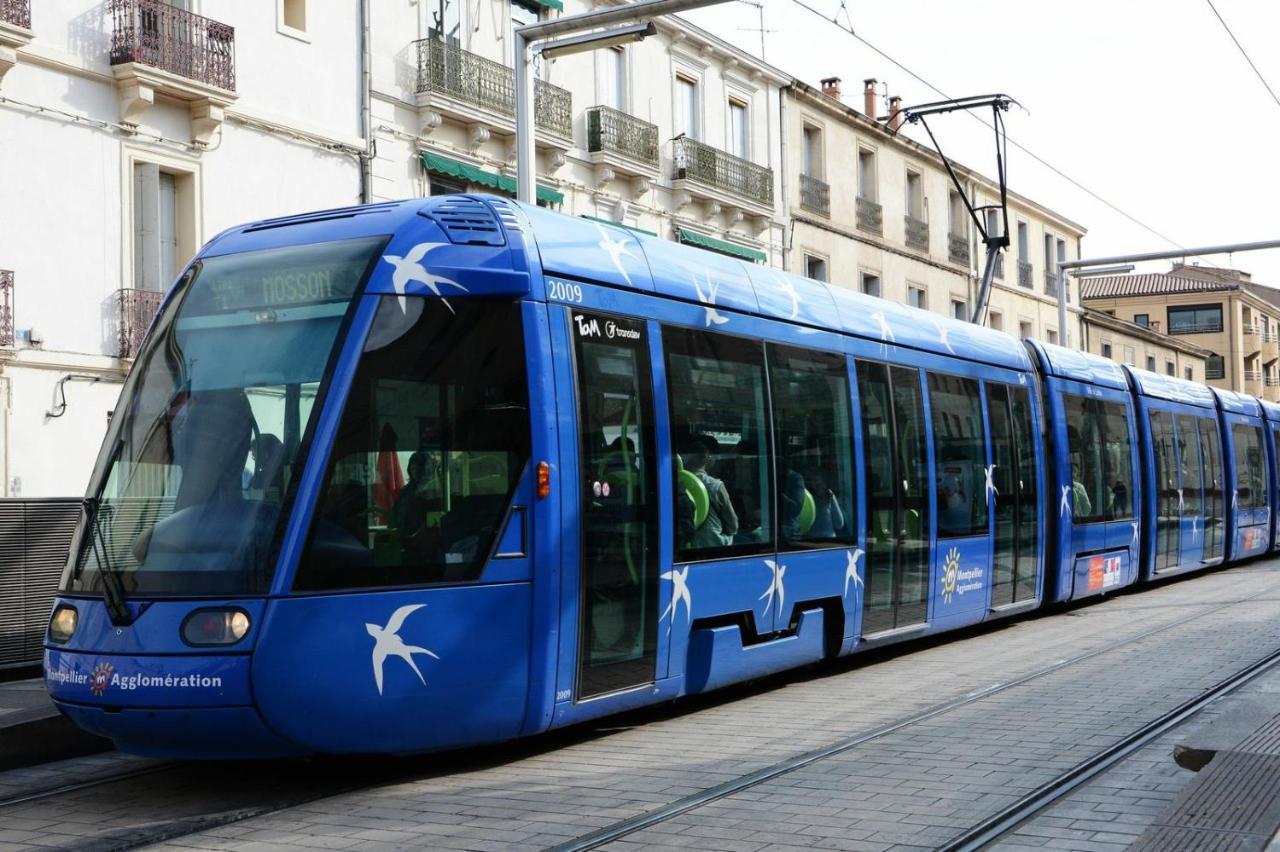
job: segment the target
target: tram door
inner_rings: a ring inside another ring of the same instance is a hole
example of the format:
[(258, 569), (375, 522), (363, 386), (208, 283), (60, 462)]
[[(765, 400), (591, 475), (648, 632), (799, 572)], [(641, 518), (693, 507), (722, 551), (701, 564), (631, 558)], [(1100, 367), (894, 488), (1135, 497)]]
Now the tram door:
[(1035, 434), (1031, 417), (1029, 394), (1026, 388), (989, 383), (986, 387), (994, 466), (993, 474), (995, 525), (996, 530), (991, 607), (996, 608), (1034, 598), (1036, 592), (1037, 572), (1038, 498), (1036, 460), (1034, 456)]
[(1156, 542), (1154, 568), (1156, 572), (1176, 567), (1179, 561), (1181, 513), (1179, 507), (1179, 483), (1172, 414), (1164, 411), (1151, 411), (1150, 418), (1152, 445), (1155, 459), (1156, 533)]
[(1201, 447), (1204, 461), (1203, 481), (1204, 497), (1204, 515), (1202, 560), (1208, 562), (1222, 557), (1224, 546), (1224, 494), (1223, 490), (1224, 474), (1222, 466), (1220, 430), (1216, 421), (1208, 417), (1200, 417), (1198, 421)]
[(1179, 466), (1181, 477), (1179, 489), (1180, 527), (1182, 551), (1179, 556), (1179, 564), (1196, 564), (1201, 561), (1202, 539), (1204, 533), (1202, 483), (1204, 466), (1195, 418), (1189, 415), (1178, 415), (1175, 419), (1178, 442)]
[(576, 313), (572, 317), (578, 380), (578, 423), (580, 442), (580, 502), (581, 546), (577, 698), (586, 698), (652, 682), (655, 678), (658, 577), (658, 527), (653, 410), (647, 328), (643, 321)]
[(866, 591), (861, 632), (864, 636), (924, 622), (927, 616), (927, 596), (929, 572), (929, 475), (920, 371), (916, 369), (859, 361), (856, 366), (861, 408), (865, 464), (864, 477), (867, 511), (866, 546)]

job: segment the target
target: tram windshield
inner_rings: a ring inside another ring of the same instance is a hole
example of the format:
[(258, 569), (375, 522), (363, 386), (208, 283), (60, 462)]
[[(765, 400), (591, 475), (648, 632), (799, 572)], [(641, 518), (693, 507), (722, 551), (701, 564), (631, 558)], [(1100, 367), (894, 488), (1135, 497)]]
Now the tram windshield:
[(381, 236), (204, 258), (187, 273), (155, 324), (118, 406), (103, 473), (87, 506), (87, 521), (75, 560), (64, 584), (66, 591), (161, 595), (226, 595), (266, 591), (273, 567), (277, 529), (295, 477), (301, 472), (313, 414), (351, 299), (375, 262), (385, 239)]

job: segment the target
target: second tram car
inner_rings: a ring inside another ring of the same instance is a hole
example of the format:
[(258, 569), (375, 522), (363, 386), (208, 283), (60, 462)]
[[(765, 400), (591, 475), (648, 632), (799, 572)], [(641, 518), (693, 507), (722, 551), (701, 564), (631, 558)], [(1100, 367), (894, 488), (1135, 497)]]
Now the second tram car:
[(904, 639), (961, 627), (1261, 553), (1274, 545), (1280, 408), (1001, 333), (628, 230), (484, 196), (449, 196), (331, 211), (242, 225), (210, 241), (170, 291), (125, 386), (98, 462), (46, 638), (45, 678), (56, 705), (80, 725), (135, 753), (204, 758), (434, 750), (517, 737)]

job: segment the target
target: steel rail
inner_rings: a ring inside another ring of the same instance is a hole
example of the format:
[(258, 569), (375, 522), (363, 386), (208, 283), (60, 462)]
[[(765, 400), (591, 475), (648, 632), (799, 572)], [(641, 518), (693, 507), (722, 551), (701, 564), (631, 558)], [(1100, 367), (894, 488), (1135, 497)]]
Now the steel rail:
[[(1006, 682), (997, 684), (942, 703), (874, 729), (845, 738), (822, 748), (797, 755), (735, 779), (679, 799), (667, 805), (615, 823), (551, 848), (555, 852), (585, 852), (633, 833), (664, 822), (705, 805), (750, 789), (799, 769), (848, 751), (906, 728), (962, 708), (1077, 664), (1128, 646), (1243, 602), (1231, 600), (1137, 635), (1118, 643), (1102, 647), (1059, 661)], [(1275, 655), (1280, 661), (1280, 649)]]
[(64, 784), (28, 793), (21, 793), (10, 797), (0, 798), (0, 808), (15, 806), (119, 782), (146, 776), (169, 770), (180, 768), (179, 764), (167, 762), (116, 773), (112, 773), (87, 780)]
[(1128, 735), (1119, 742), (1099, 752), (1034, 790), (939, 848), (943, 852), (969, 852), (980, 849), (1010, 833), (1045, 809), (1127, 757), (1138, 751), (1218, 699), (1245, 685), (1280, 663), (1280, 648), (1272, 652)]

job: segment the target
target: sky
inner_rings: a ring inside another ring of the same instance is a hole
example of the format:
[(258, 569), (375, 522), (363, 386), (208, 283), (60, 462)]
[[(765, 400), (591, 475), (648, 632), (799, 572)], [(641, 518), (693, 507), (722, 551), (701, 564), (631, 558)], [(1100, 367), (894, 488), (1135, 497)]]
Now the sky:
[[(1090, 257), (1280, 238), (1280, 108), (1213, 13), (1215, 6), (1273, 90), (1280, 94), (1280, 2), (1266, 0), (1182, 0), (1079, 0), (1051, 3), (1034, 0), (845, 0), (846, 17), (839, 0), (803, 0), (824, 15), (809, 12), (793, 0), (763, 0), (763, 7), (735, 0), (684, 14), (689, 20), (759, 57), (762, 13), (765, 61), (816, 87), (821, 77), (841, 76), (845, 103), (862, 109), (862, 80), (874, 76), (907, 106), (942, 99), (939, 94), (828, 21), (836, 13), (862, 38), (951, 97), (1002, 92), (1019, 101), (1005, 116), (1010, 143), (1007, 167), (1010, 188), (1087, 227), (1082, 253)], [(928, 121), (946, 154), (988, 175), (995, 175), (993, 132), (960, 112)], [(1189, 259), (1249, 271), (1257, 282), (1280, 286), (1279, 249)], [(1124, 213), (1089, 195), (1015, 147), (1017, 142)], [(1168, 272), (1170, 260), (1138, 265), (1138, 272)], [(908, 135), (927, 144), (923, 130), (911, 128)]]

